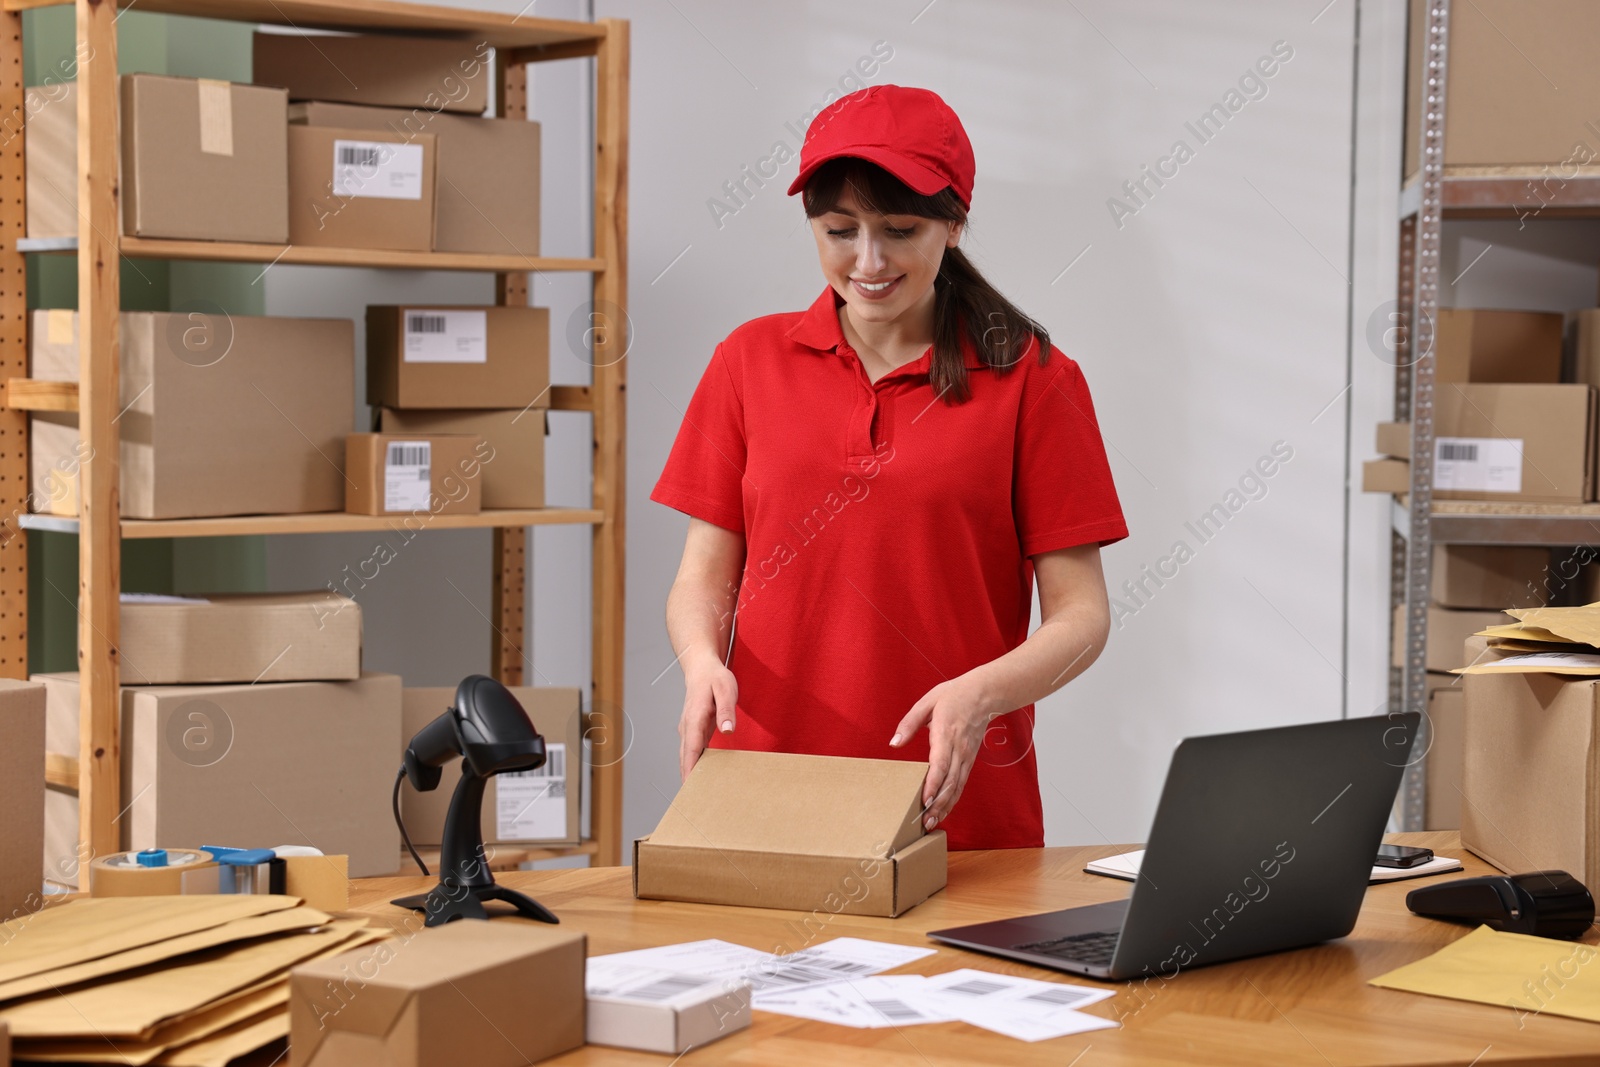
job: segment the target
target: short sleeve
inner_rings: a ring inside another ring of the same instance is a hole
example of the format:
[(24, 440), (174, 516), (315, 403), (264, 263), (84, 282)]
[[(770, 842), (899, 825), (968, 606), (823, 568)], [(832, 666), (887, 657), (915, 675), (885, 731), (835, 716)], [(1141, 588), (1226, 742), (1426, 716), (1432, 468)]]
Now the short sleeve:
[(1067, 359), (1058, 369), (1040, 368), (1050, 375), (1044, 388), (1026, 398), (1017, 433), (1013, 491), (1015, 518), (1024, 556), (1092, 543), (1108, 545), (1128, 535), (1088, 388), (1077, 363)]
[(742, 498), (742, 481), (747, 457), (742, 404), (721, 345), (717, 346), (694, 392), (662, 472), (650, 496), (652, 500), (737, 533), (745, 533)]

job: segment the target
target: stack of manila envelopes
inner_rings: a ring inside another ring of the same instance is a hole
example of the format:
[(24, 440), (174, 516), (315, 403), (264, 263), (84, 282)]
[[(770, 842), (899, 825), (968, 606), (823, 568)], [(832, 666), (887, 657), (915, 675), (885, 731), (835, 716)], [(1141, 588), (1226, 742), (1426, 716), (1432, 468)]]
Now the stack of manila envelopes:
[(40, 1062), (221, 1067), (232, 1059), (287, 1036), (289, 968), (311, 960), (342, 953), (388, 936), (355, 919), (335, 919), (288, 896), (191, 895), (78, 899), (0, 924), (0, 1022), (9, 1030), (15, 1058)]
[(1488, 647), (1501, 656), (1452, 670), (1458, 674), (1545, 673), (1582, 677), (1600, 677), (1600, 603), (1577, 607), (1548, 607), (1505, 610), (1518, 622), (1488, 628), (1477, 635), (1488, 638)]

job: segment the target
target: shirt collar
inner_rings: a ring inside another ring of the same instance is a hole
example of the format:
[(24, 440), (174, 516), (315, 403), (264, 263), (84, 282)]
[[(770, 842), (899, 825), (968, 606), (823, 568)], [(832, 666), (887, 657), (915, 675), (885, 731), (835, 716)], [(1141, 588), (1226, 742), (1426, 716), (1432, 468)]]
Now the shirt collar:
[[(845, 302), (829, 284), (801, 317), (786, 333), (787, 337), (803, 346), (822, 352), (836, 352), (845, 340), (838, 318), (838, 309)], [(966, 367), (970, 369), (980, 369), (987, 366), (978, 355), (969, 337), (963, 333), (961, 341)], [(927, 353), (905, 366), (911, 368), (923, 365), (930, 361)]]

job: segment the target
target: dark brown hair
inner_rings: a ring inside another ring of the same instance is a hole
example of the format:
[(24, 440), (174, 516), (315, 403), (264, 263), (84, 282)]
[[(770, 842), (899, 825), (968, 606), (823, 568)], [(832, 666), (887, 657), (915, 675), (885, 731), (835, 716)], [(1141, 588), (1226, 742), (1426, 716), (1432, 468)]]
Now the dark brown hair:
[[(983, 362), (1004, 375), (1027, 354), (1030, 344), (1037, 339), (1040, 366), (1048, 364), (1051, 342), (1045, 328), (1013, 305), (983, 277), (959, 248), (946, 248), (935, 280), (934, 339), (930, 381), (936, 395), (948, 404), (962, 403), (971, 397), (960, 342), (964, 330)], [(837, 209), (847, 186), (866, 209), (886, 215), (907, 215), (965, 223), (968, 213), (950, 188), (927, 196), (915, 192), (878, 165), (856, 157), (840, 157), (819, 167), (802, 191), (805, 214), (811, 219)]]

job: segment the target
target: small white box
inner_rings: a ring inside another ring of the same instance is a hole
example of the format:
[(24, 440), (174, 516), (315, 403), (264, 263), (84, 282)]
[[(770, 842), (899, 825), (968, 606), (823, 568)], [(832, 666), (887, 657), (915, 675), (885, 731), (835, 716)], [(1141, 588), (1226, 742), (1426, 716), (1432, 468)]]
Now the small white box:
[(742, 980), (683, 974), (644, 966), (615, 965), (600, 969), (590, 960), (587, 977), (587, 1043), (669, 1054), (680, 1054), (751, 1026), (751, 986)]

